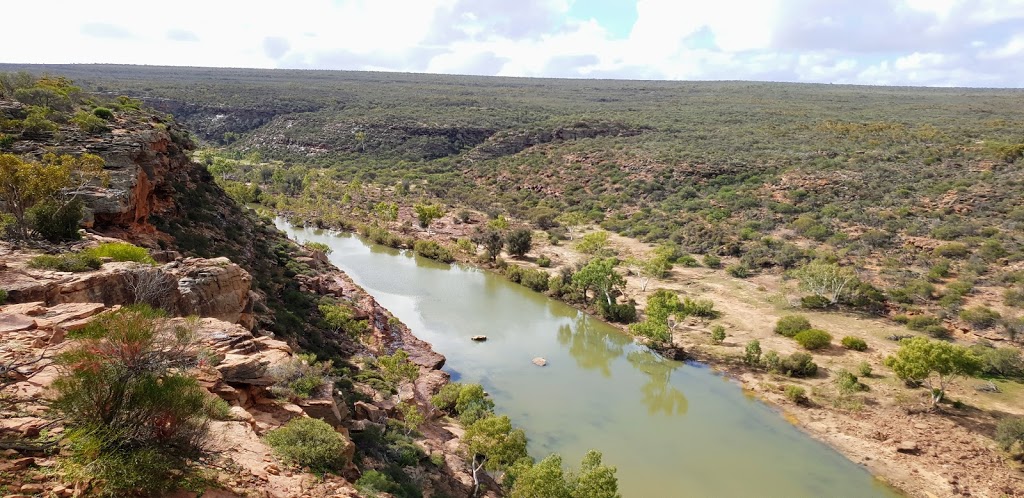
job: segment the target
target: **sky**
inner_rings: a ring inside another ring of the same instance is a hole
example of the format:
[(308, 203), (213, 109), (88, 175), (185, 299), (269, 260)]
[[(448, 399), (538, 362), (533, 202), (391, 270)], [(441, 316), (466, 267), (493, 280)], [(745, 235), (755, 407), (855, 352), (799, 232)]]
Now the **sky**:
[(696, 80), (747, 80), (927, 86), (1024, 87), (1024, 0), (317, 0), (264, 1), (212, 0), (36, 0), (3, 5), (4, 18), (26, 21), (3, 23), (8, 46), (0, 55), (0, 63), (113, 63), (158, 65), (367, 70), (540, 77)]

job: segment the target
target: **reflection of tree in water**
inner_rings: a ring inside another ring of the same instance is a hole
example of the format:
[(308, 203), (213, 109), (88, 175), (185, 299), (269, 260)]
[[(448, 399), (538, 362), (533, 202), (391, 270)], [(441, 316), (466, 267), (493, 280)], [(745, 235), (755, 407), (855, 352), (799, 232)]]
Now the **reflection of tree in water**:
[(649, 415), (661, 413), (668, 415), (684, 415), (688, 409), (688, 402), (684, 394), (670, 384), (671, 374), (679, 365), (650, 351), (643, 350), (627, 353), (627, 360), (642, 372), (649, 376), (649, 380), (641, 389), (643, 396), (643, 403), (647, 406)]
[(558, 333), (558, 341), (564, 346), (568, 346), (570, 354), (575, 360), (578, 366), (586, 370), (599, 370), (604, 377), (610, 377), (611, 373), (610, 364), (612, 360), (622, 355), (624, 351), (623, 346), (630, 340), (624, 335), (619, 333), (610, 327), (598, 323), (581, 314), (572, 324), (565, 324), (560, 327)]

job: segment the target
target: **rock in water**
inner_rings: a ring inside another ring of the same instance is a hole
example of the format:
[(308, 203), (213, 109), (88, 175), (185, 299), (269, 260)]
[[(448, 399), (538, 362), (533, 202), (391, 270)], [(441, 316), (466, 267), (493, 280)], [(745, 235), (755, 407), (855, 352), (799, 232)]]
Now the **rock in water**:
[(487, 340), (487, 336), (485, 335), (475, 335), (471, 337), (471, 340), (479, 342), (482, 342)]
[(532, 361), (532, 363), (536, 365), (541, 367), (546, 366), (547, 362), (547, 360), (542, 357), (535, 357)]

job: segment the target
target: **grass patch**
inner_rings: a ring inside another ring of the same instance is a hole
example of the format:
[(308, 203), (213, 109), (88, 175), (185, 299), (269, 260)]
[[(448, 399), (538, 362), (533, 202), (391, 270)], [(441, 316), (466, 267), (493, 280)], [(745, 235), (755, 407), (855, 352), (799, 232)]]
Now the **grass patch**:
[(45, 254), (33, 257), (28, 263), (29, 268), (51, 270), (65, 272), (86, 272), (98, 269), (102, 266), (102, 261), (94, 255), (82, 252), (83, 253), (69, 253), (57, 255), (53, 255)]
[(154, 265), (157, 262), (151, 257), (146, 249), (129, 243), (121, 242), (112, 242), (110, 243), (103, 243), (96, 247), (87, 249), (82, 253), (98, 258), (110, 257), (117, 262), (135, 262)]

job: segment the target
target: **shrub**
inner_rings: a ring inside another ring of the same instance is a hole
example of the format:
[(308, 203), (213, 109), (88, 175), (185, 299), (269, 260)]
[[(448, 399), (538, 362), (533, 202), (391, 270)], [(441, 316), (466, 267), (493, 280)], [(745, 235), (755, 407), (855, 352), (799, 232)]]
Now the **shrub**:
[(931, 337), (938, 339), (945, 339), (951, 336), (950, 330), (941, 325), (930, 325), (924, 329), (924, 332)]
[(870, 377), (872, 373), (872, 367), (869, 362), (863, 361), (858, 366), (858, 372), (861, 377)]
[(726, 267), (726, 272), (730, 275), (737, 278), (747, 278), (750, 276), (750, 272), (749, 268), (745, 265), (741, 264), (734, 264)]
[(93, 110), (93, 115), (101, 119), (110, 121), (114, 117), (113, 113), (110, 109), (103, 107), (98, 107)]
[(230, 406), (228, 402), (219, 397), (211, 397), (206, 400), (203, 409), (204, 414), (209, 418), (216, 420), (230, 420)]
[(332, 361), (317, 362), (313, 354), (299, 354), (286, 361), (271, 366), (268, 370), (268, 374), (276, 382), (268, 390), (275, 396), (292, 400), (300, 400), (315, 397), (322, 398), (329, 397), (333, 382), (329, 374), (332, 368)]
[(934, 249), (933, 254), (938, 257), (947, 258), (963, 258), (970, 252), (966, 244), (953, 242), (941, 245)]
[(304, 248), (305, 248), (311, 251), (319, 252), (323, 254), (329, 254), (333, 251), (328, 244), (319, 242), (307, 241), (302, 244)]
[(983, 341), (970, 347), (971, 351), (980, 358), (982, 363), (981, 372), (986, 375), (1010, 378), (1019, 378), (1024, 376), (1024, 360), (1022, 360), (1020, 351), (1014, 347), (999, 348), (995, 347), (987, 341)]
[(385, 474), (375, 470), (367, 470), (355, 483), (357, 490), (366, 495), (375, 497), (377, 493), (394, 493), (401, 490), (402, 487)]
[(1024, 417), (1005, 417), (997, 423), (995, 439), (1004, 450), (1009, 450), (1013, 447), (1015, 443), (1019, 443), (1024, 444)]
[(1006, 289), (1003, 296), (1004, 298), (1004, 304), (1007, 306), (1020, 307), (1024, 307), (1024, 289)]
[(770, 350), (762, 355), (761, 363), (762, 367), (769, 372), (776, 373), (780, 372), (781, 363), (781, 359), (776, 351)]
[(697, 259), (691, 255), (682, 255), (676, 260), (676, 264), (686, 267), (698, 267), (699, 265)]
[(103, 264), (98, 258), (90, 254), (83, 252), (78, 253), (69, 253), (58, 255), (39, 255), (29, 260), (28, 266), (37, 269), (46, 269), (65, 272), (85, 272), (98, 269)]
[(509, 254), (519, 258), (523, 256), (532, 248), (532, 233), (529, 229), (518, 229), (513, 231), (506, 236), (506, 246)]
[(610, 306), (606, 301), (598, 299), (598, 303), (601, 316), (605, 319), (613, 322), (626, 324), (635, 322), (637, 317), (637, 312), (635, 304), (631, 301), (626, 303), (612, 303)]
[(784, 389), (785, 396), (792, 402), (798, 404), (805, 404), (808, 400), (806, 396), (806, 392), (804, 388), (799, 386), (793, 385), (787, 385)]
[(54, 243), (65, 241), (79, 240), (81, 237), (78, 231), (79, 224), (82, 218), (82, 212), (83, 206), (81, 201), (76, 199), (64, 204), (51, 201), (47, 201), (37, 204), (26, 211), (26, 217), (31, 228), (43, 238)]
[(925, 315), (916, 316), (910, 317), (905, 322), (907, 327), (912, 330), (919, 331), (925, 331), (928, 327), (941, 324), (937, 317)]
[(836, 372), (834, 381), (840, 393), (845, 394), (849, 394), (861, 391), (866, 390), (867, 386), (859, 382), (858, 378), (856, 376), (844, 369), (841, 369)]
[(996, 325), (1002, 316), (996, 311), (984, 306), (976, 306), (974, 307), (965, 309), (960, 312), (960, 318), (967, 322), (973, 327), (977, 329), (985, 329), (990, 328)]
[(0, 289), (0, 305), (6, 304), (6, 302), (8, 297), (8, 293), (5, 289)]
[(788, 315), (779, 319), (774, 329), (775, 333), (792, 338), (798, 333), (806, 330), (810, 330), (812, 327), (808, 319), (801, 315)]
[(716, 345), (721, 344), (725, 340), (726, 336), (726, 332), (724, 327), (720, 325), (716, 325), (712, 327), (711, 334), (711, 343)]
[(842, 346), (847, 349), (852, 350), (859, 351), (863, 351), (867, 350), (867, 343), (862, 339), (858, 337), (846, 336), (841, 341)]
[(753, 340), (748, 342), (745, 347), (743, 360), (746, 365), (751, 366), (759, 365), (762, 351), (758, 340)]
[(793, 337), (803, 348), (810, 350), (818, 350), (829, 346), (833, 337), (823, 330), (815, 329), (811, 329), (800, 332)]
[(817, 295), (809, 295), (801, 298), (801, 307), (807, 309), (824, 309), (829, 308), (832, 304), (827, 298)]
[(417, 240), (414, 244), (413, 248), (416, 253), (424, 257), (444, 263), (449, 263), (455, 260), (450, 251), (436, 242), (429, 240)]
[(714, 310), (714, 303), (708, 299), (700, 299), (692, 300), (688, 297), (684, 297), (680, 307), (680, 314), (687, 316), (695, 316), (703, 318), (715, 318), (720, 314)]
[(75, 124), (83, 131), (87, 133), (100, 133), (108, 130), (105, 120), (98, 117), (91, 113), (81, 110), (75, 113), (71, 120)]
[(551, 261), (549, 257), (542, 255), (543, 256), (539, 256), (536, 260), (537, 265), (542, 268), (546, 268), (550, 267), (551, 263)]
[(75, 346), (56, 356), (61, 375), (52, 383), (55, 394), (52, 407), (62, 416), (68, 431), (69, 472), (77, 476), (101, 480), (104, 494), (119, 496), (140, 490), (149, 495), (167, 490), (176, 481), (170, 471), (183, 467), (186, 458), (195, 454), (206, 429), (204, 413), (205, 397), (196, 379), (182, 373), (198, 364), (190, 330), (183, 328), (171, 330), (159, 327), (143, 312), (129, 309), (106, 315), (90, 324), (94, 330)]
[(108, 243), (103, 243), (98, 246), (83, 251), (97, 258), (109, 257), (118, 262), (135, 262), (147, 264), (156, 264), (155, 260), (151, 257), (146, 249), (126, 242), (112, 242)]
[(721, 259), (717, 256), (712, 254), (708, 254), (703, 257), (703, 263), (706, 267), (711, 268), (721, 268)]
[(349, 443), (327, 423), (321, 420), (307, 417), (291, 419), (286, 425), (267, 434), (265, 440), (283, 460), (304, 467), (308, 467), (315, 472), (322, 473), (339, 470), (347, 463), (343, 456)]
[(452, 416), (457, 416), (463, 424), (467, 426), (493, 412), (494, 404), (492, 400), (488, 398), (481, 384), (470, 384), (450, 383), (442, 387), (436, 395), (431, 398), (431, 403), (436, 407)]
[(792, 354), (781, 361), (780, 367), (780, 371), (788, 376), (795, 377), (809, 377), (816, 374), (818, 367), (813, 361), (812, 356), (806, 353), (798, 352)]

